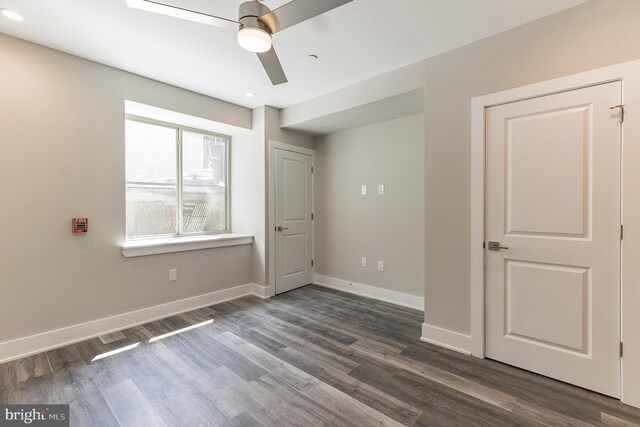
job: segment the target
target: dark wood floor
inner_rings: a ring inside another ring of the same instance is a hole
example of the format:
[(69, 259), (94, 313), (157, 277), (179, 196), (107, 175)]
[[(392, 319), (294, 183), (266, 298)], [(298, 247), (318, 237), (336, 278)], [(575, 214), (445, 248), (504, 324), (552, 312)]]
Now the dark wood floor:
[[(422, 318), (421, 312), (309, 285), (269, 300), (247, 297), (176, 316), (12, 362), (0, 365), (0, 403), (71, 403), (71, 426), (205, 426), (302, 425), (363, 426), (376, 425), (483, 426), (548, 425), (577, 426), (584, 425), (627, 426), (640, 424), (640, 411), (606, 397), (489, 360), (472, 358), (419, 341)], [(140, 343), (134, 348), (95, 360), (100, 355)], [(161, 336), (194, 325), (201, 325), (165, 338)]]

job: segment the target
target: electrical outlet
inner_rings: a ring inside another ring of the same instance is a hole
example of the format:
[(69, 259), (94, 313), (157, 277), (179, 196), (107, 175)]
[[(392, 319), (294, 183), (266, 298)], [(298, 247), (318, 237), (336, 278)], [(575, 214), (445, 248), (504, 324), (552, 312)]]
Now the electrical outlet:
[(361, 193), (362, 195), (366, 195), (367, 193), (367, 187), (366, 185), (362, 185), (361, 188)]
[(382, 260), (378, 261), (378, 271), (384, 271), (384, 261), (380, 261)]
[(177, 269), (170, 269), (169, 272), (169, 280), (170, 282), (177, 281)]
[(367, 267), (367, 259), (366, 257), (362, 257), (361, 260), (361, 267)]
[(385, 193), (385, 189), (384, 184), (379, 184), (377, 188), (378, 192), (379, 195), (383, 195)]

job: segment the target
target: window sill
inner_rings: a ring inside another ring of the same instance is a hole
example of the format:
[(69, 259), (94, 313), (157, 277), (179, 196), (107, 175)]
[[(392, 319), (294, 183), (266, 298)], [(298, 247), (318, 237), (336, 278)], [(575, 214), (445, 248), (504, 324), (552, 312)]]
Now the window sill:
[(219, 234), (217, 235), (205, 235), (159, 239), (132, 241), (126, 242), (122, 247), (122, 252), (125, 258), (158, 254), (178, 252), (229, 246), (253, 244), (253, 235), (247, 234)]

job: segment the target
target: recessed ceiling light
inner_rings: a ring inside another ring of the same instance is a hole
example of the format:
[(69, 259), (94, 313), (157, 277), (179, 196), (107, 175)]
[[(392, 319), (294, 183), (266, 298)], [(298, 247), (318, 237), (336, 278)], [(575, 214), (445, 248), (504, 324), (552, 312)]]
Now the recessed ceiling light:
[(312, 54), (310, 55), (308, 55), (308, 59), (312, 61), (316, 60), (318, 59), (318, 55)]
[(252, 98), (256, 96), (256, 94), (252, 92), (247, 92), (245, 95), (250, 98)]
[(7, 18), (17, 21), (23, 21), (23, 16), (18, 13), (12, 10), (6, 9), (0, 9), (0, 12)]

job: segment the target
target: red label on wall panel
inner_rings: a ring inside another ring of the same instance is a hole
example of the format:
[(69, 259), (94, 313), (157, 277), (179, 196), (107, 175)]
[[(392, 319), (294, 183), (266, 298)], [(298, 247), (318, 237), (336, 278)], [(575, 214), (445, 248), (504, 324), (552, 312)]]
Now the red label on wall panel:
[(72, 232), (75, 234), (79, 234), (88, 232), (88, 218), (73, 218), (72, 221)]

